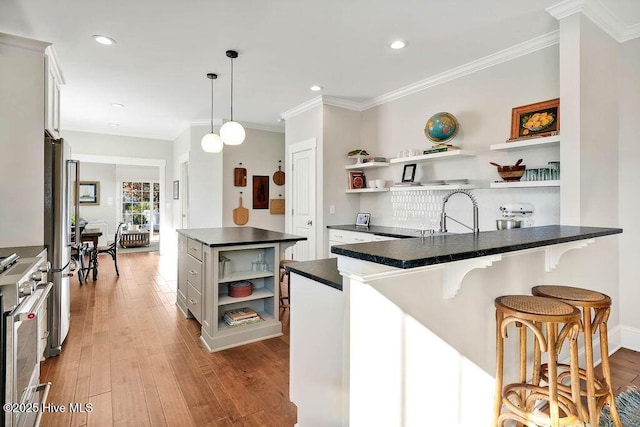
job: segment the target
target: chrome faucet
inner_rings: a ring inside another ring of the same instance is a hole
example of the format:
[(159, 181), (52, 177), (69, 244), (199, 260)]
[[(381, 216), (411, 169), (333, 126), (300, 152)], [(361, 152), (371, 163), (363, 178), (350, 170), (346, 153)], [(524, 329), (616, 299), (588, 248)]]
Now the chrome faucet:
[[(474, 235), (477, 235), (479, 232), (478, 219), (478, 205), (475, 196), (471, 194), (468, 190), (462, 189), (457, 190), (453, 190), (444, 197), (443, 201), (440, 224), (440, 232), (445, 233), (447, 232), (446, 222), (448, 218), (461, 225), (473, 231)], [(471, 199), (473, 207), (473, 227), (470, 227), (467, 225), (446, 214), (445, 209), (446, 204), (451, 196), (458, 193), (465, 194)]]

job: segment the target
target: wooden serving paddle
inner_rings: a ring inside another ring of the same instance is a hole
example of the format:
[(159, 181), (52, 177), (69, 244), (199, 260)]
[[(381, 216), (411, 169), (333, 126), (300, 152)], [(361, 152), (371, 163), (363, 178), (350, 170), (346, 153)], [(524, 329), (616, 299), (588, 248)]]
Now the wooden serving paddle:
[(285, 173), (281, 170), (281, 166), (279, 165), (278, 167), (278, 171), (275, 172), (273, 176), (273, 180), (275, 184), (280, 186), (285, 184)]
[(275, 199), (270, 199), (270, 214), (285, 214), (285, 199), (283, 198), (279, 198)]
[(239, 168), (234, 168), (234, 186), (239, 187), (237, 186), (244, 187), (247, 185), (246, 180), (247, 171), (246, 168), (238, 167)]
[(233, 210), (233, 220), (236, 225), (245, 225), (248, 221), (249, 217), (249, 213), (248, 209), (243, 207), (242, 195), (239, 198), (239, 206)]

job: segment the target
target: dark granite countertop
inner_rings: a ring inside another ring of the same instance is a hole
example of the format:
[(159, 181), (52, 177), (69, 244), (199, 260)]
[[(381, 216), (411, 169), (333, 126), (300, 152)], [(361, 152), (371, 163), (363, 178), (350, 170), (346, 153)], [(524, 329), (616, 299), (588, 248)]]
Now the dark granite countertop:
[(189, 238), (193, 239), (211, 247), (239, 245), (246, 245), (260, 243), (291, 242), (306, 240), (306, 237), (299, 236), (268, 230), (250, 227), (223, 227), (219, 228), (187, 229), (178, 229), (177, 232)]
[(371, 225), (367, 227), (352, 225), (330, 225), (326, 228), (347, 231), (359, 232), (372, 234), (389, 237), (400, 238), (420, 237), (420, 231), (410, 229), (393, 227), (379, 226)]
[(12, 247), (0, 248), (0, 257), (5, 257), (15, 253), (21, 258), (27, 258), (36, 257), (42, 253), (46, 249), (45, 246), (25, 246), (21, 247)]
[(342, 282), (342, 277), (339, 273), (337, 267), (337, 258), (328, 258), (330, 259), (325, 259), (310, 261), (305, 261), (285, 264), (285, 269), (292, 272), (342, 291), (343, 287)]
[(362, 260), (404, 269), (449, 262), (546, 246), (562, 243), (622, 233), (622, 229), (591, 227), (552, 225), (546, 226), (482, 232), (476, 237), (471, 233), (438, 235), (434, 236), (377, 242), (333, 246), (330, 252)]

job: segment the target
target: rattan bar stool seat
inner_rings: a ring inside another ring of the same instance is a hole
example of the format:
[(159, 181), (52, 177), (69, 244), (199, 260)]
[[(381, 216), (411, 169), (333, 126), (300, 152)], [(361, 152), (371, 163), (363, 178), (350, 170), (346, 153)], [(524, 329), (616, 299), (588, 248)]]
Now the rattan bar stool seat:
[[(586, 412), (582, 416), (584, 421), (593, 426), (598, 426), (601, 411), (605, 404), (609, 404), (612, 421), (616, 427), (622, 427), (616, 405), (612, 387), (609, 359), (607, 322), (610, 312), (611, 298), (603, 293), (587, 289), (562, 285), (540, 285), (532, 288), (532, 294), (536, 296), (552, 298), (565, 302), (581, 309), (582, 315), (581, 330), (584, 334), (585, 356), (585, 367), (579, 369), (579, 376), (583, 383), (583, 387), (580, 392), (581, 396), (585, 397), (587, 405)], [(593, 347), (593, 336), (598, 330), (599, 332), (602, 371), (605, 378), (597, 378), (595, 374)], [(557, 365), (562, 371), (558, 377), (561, 382), (566, 376), (567, 365)], [(548, 367), (541, 364), (541, 377), (546, 380)], [(560, 384), (559, 388), (566, 392), (567, 388), (565, 384)]]
[[(578, 367), (577, 338), (580, 326), (580, 312), (576, 307), (555, 299), (524, 295), (509, 295), (495, 298), (496, 316), (496, 382), (494, 408), (494, 426), (503, 427), (508, 420), (515, 421), (519, 425), (552, 427), (583, 426), (580, 413), (580, 401)], [(509, 325), (515, 325), (519, 331), (519, 381), (503, 385), (505, 350), (505, 342)], [(557, 359), (565, 340), (569, 345), (571, 364), (570, 386), (567, 392), (559, 388), (557, 375)], [(543, 385), (539, 374), (542, 357), (542, 353), (546, 353), (549, 380)], [(528, 361), (528, 332), (533, 332), (533, 360)], [(548, 408), (548, 412), (540, 411), (540, 406)], [(531, 377), (527, 373), (529, 364)]]

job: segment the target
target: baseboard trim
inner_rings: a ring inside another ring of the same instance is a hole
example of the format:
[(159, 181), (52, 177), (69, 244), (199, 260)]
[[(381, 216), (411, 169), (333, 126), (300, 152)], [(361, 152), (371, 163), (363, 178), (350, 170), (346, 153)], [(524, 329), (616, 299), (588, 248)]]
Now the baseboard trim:
[(621, 326), (621, 346), (628, 349), (636, 351), (640, 351), (640, 329), (626, 326)]

